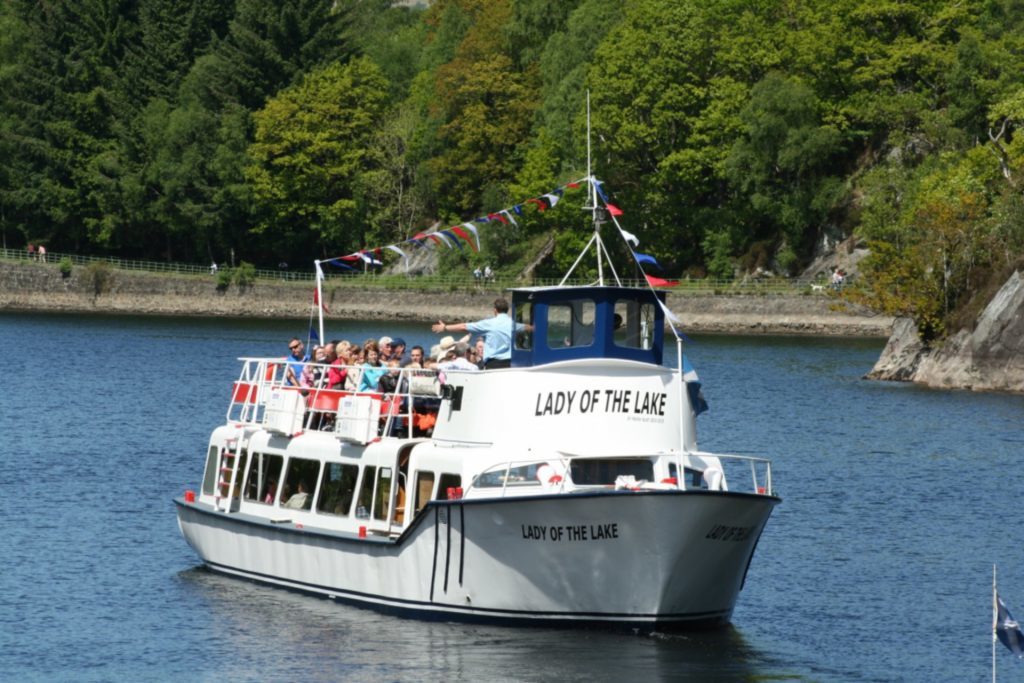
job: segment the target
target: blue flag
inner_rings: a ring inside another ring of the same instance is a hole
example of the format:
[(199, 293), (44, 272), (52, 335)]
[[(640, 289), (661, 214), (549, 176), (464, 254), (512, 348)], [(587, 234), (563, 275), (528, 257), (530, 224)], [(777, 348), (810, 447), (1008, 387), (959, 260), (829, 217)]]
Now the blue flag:
[(660, 265), (652, 255), (645, 254), (637, 252), (634, 252), (637, 262), (642, 264), (645, 263), (652, 265), (660, 271), (662, 268)]
[(1012, 652), (1019, 658), (1024, 658), (1024, 636), (1017, 621), (1012, 616), (997, 593), (997, 599), (998, 609), (996, 618), (995, 629), (998, 639)]
[(695, 370), (690, 363), (687, 357), (683, 355), (683, 378), (685, 382), (691, 405), (695, 415), (698, 415), (708, 410), (708, 405), (701, 391), (702, 384)]

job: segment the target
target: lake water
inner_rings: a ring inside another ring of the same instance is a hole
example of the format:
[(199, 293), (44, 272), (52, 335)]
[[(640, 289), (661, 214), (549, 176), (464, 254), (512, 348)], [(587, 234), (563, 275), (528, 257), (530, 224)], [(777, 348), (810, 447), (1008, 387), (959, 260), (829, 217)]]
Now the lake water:
[[(283, 355), (288, 337), (306, 329), (303, 323), (0, 314), (3, 390), (0, 394), (0, 524), (5, 565), (0, 578), (0, 678), (8, 680), (144, 681), (169, 680), (369, 680), (578, 681), (635, 679), (855, 681), (982, 681), (991, 677), (991, 572), (998, 562), (1001, 593), (1011, 610), (1024, 618), (1024, 530), (1019, 522), (1024, 490), (1024, 397), (939, 391), (862, 380), (882, 349), (878, 340), (695, 337), (686, 350), (702, 379), (710, 410), (697, 420), (702, 448), (772, 457), (776, 490), (782, 499), (761, 540), (730, 627), (710, 632), (641, 636), (620, 633), (473, 626), (405, 620), (212, 574), (202, 569), (178, 531), (171, 498), (199, 484), (209, 431), (223, 420), (238, 355)], [(357, 340), (385, 333), (428, 345), (437, 341), (425, 325), (350, 323), (331, 327), (329, 336)], [(999, 680), (1024, 680), (1024, 664), (999, 645)]]

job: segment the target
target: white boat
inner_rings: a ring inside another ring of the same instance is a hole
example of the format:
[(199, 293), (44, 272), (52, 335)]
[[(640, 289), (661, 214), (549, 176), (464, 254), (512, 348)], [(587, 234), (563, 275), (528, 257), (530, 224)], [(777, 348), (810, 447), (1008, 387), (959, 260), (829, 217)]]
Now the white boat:
[[(729, 621), (756, 546), (778, 497), (773, 492), (769, 460), (699, 451), (695, 418), (703, 400), (675, 329), (678, 362), (674, 368), (662, 365), (667, 321), (663, 291), (604, 285), (600, 228), (605, 219), (597, 207), (596, 183), (591, 181), (595, 230), (591, 242), (598, 254), (599, 281), (593, 286), (512, 289), (511, 317), (533, 328), (516, 334), (510, 368), (447, 373), (441, 378), (403, 369), (403, 392), (388, 395), (312, 388), (306, 393), (284, 385), (282, 359), (245, 358), (225, 423), (212, 432), (201, 489), (175, 500), (181, 532), (203, 562), (215, 571), (369, 607), (420, 617), (539, 624), (568, 623), (653, 629), (721, 624)], [(429, 435), (414, 428), (425, 413), (435, 423)]]

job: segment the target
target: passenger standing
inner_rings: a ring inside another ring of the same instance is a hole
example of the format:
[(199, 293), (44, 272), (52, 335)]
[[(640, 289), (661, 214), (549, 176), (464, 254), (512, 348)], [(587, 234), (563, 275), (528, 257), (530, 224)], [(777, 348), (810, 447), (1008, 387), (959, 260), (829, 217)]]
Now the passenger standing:
[(494, 316), (474, 322), (449, 324), (439, 321), (432, 326), (432, 331), (436, 333), (447, 331), (467, 331), (474, 334), (482, 334), (484, 338), (484, 359), (485, 369), (508, 368), (511, 363), (512, 337), (514, 332), (532, 331), (532, 325), (521, 323), (515, 323), (509, 315), (509, 303), (503, 298), (499, 298), (494, 301)]

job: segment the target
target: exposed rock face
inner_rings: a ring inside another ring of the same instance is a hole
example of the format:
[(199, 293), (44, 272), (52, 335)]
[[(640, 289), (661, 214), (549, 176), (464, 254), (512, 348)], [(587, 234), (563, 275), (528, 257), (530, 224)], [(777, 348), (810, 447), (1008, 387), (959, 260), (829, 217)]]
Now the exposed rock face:
[(916, 372), (921, 358), (925, 350), (918, 334), (918, 329), (911, 318), (898, 318), (893, 324), (893, 329), (890, 337), (879, 359), (866, 378), (872, 379), (902, 381), (913, 381)]
[(888, 344), (868, 377), (874, 379), (908, 380), (933, 387), (1024, 392), (1024, 279), (1019, 272), (1015, 272), (983, 311), (973, 332), (965, 329), (947, 339), (941, 347), (926, 350), (917, 339), (917, 330), (911, 321), (902, 318), (895, 324)]

